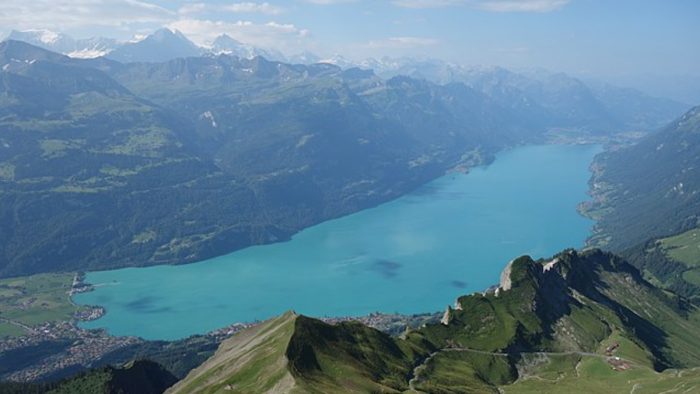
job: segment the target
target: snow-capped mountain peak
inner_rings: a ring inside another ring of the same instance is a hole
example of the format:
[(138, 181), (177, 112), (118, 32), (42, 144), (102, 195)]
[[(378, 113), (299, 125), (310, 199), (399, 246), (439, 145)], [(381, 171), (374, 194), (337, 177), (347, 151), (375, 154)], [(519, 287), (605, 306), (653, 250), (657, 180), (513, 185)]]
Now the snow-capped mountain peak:
[(214, 40), (210, 49), (211, 53), (215, 55), (221, 55), (221, 54), (237, 56), (242, 58), (251, 59), (257, 56), (263, 57), (269, 60), (280, 61), (285, 61), (287, 60), (283, 54), (274, 50), (261, 48), (248, 44), (243, 43), (233, 38), (226, 34), (222, 34)]
[(14, 30), (5, 38), (11, 40), (21, 41), (55, 52), (61, 53), (71, 57), (84, 58), (92, 58), (102, 56), (112, 51), (118, 46), (118, 42), (113, 39), (99, 37), (95, 37), (86, 39), (75, 39), (65, 34), (43, 29), (32, 29), (21, 31)]

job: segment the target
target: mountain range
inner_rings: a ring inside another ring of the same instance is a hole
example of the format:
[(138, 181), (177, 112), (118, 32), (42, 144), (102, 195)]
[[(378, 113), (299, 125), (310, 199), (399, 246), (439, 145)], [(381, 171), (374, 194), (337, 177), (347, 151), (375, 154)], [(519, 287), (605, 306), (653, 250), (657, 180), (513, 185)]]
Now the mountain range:
[[(85, 39), (75, 39), (65, 34), (46, 30), (12, 31), (5, 39), (21, 41), (55, 52), (78, 58), (93, 58), (104, 56), (122, 62), (165, 62), (182, 57), (213, 56), (224, 54), (250, 59), (260, 55), (268, 60), (297, 64), (325, 63), (335, 65), (344, 69), (357, 68), (373, 71), (384, 79), (399, 75), (410, 76), (417, 79), (425, 79), (438, 84), (460, 82), (483, 92), (499, 96), (520, 95), (524, 101), (533, 100), (547, 104), (548, 109), (554, 114), (561, 99), (582, 100), (583, 104), (594, 95), (608, 112), (606, 121), (620, 121), (619, 110), (625, 111), (625, 117), (634, 114), (638, 117), (632, 126), (642, 129), (661, 127), (664, 123), (649, 123), (662, 113), (685, 105), (669, 99), (660, 100), (633, 89), (622, 89), (592, 80), (585, 83), (561, 73), (552, 73), (539, 69), (513, 72), (499, 67), (468, 67), (435, 59), (397, 58), (384, 57), (379, 59), (369, 58), (359, 61), (353, 61), (338, 54), (325, 58), (308, 51), (296, 54), (284, 54), (274, 49), (257, 47), (248, 43), (243, 43), (225, 34), (218, 35), (209, 46), (198, 46), (177, 30), (162, 28), (149, 35), (130, 41), (120, 41), (110, 38), (96, 37)], [(557, 97), (547, 88), (554, 83), (562, 85), (555, 91), (561, 92), (565, 85), (571, 90)], [(658, 107), (657, 114), (646, 115), (637, 109), (641, 106), (648, 108), (650, 103)], [(581, 116), (586, 114), (561, 113), (560, 116)], [(506, 97), (511, 101), (516, 97)]]
[[(181, 58), (159, 63), (122, 63), (105, 58), (75, 59), (17, 41), (0, 43), (0, 124), (6, 132), (0, 137), (0, 215), (7, 224), (0, 231), (0, 275), (197, 261), (250, 245), (283, 240), (305, 227), (387, 201), (455, 168), (466, 168), (489, 161), (494, 152), (509, 146), (550, 141), (554, 134), (583, 139), (608, 138), (637, 127), (641, 117), (649, 127), (676, 116), (681, 105), (662, 106), (663, 100), (642, 98), (631, 111), (614, 111), (577, 80), (562, 75), (526, 83), (516, 74), (500, 70), (488, 79), (504, 74), (498, 81), (471, 86), (458, 82), (442, 84), (401, 75), (385, 80), (369, 69), (343, 69), (329, 64), (293, 65), (257, 57), (250, 59), (223, 54)], [(151, 39), (181, 40), (181, 36), (169, 31)], [(128, 47), (137, 52), (152, 40), (148, 39)]]

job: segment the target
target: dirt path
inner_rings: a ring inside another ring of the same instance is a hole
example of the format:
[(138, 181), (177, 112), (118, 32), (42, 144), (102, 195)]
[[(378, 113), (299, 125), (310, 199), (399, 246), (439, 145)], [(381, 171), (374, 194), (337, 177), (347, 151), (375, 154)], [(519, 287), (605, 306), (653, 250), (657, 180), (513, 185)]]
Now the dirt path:
[(408, 383), (409, 387), (409, 392), (416, 392), (416, 393), (420, 392), (415, 388), (415, 384), (418, 380), (422, 371), (426, 368), (429, 361), (439, 353), (442, 351), (438, 349), (438, 351), (431, 353), (423, 360), (417, 365), (416, 365), (412, 371), (411, 376)]

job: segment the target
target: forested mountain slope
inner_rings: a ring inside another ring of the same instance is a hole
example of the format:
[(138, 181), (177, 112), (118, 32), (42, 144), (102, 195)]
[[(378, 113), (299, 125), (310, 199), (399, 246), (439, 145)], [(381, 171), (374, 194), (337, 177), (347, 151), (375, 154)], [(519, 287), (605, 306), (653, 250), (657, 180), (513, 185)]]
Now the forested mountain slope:
[(592, 216), (598, 220), (591, 243), (616, 251), (621, 251), (656, 237), (672, 235), (696, 227), (700, 222), (700, 128), (700, 107), (695, 107), (663, 129), (647, 136), (638, 143), (630, 147), (601, 154), (594, 164), (594, 177), (591, 189), (595, 200), (588, 208)]

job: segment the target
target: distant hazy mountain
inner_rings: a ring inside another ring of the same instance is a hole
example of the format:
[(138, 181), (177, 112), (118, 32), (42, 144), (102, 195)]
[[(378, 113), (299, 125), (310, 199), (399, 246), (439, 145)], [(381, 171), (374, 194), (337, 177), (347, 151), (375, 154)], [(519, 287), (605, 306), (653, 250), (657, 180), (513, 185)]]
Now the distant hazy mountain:
[(331, 64), (339, 67), (345, 69), (356, 67), (359, 65), (355, 62), (338, 54), (332, 56), (327, 58), (321, 58), (316, 62), (319, 63)]
[(687, 105), (668, 99), (652, 97), (637, 90), (598, 83), (587, 83), (562, 73), (554, 73), (543, 70), (515, 72), (499, 67), (467, 67), (434, 59), (395, 59), (386, 58), (379, 60), (373, 59), (363, 62), (362, 67), (373, 68), (380, 76), (387, 77), (403, 75), (426, 79), (441, 84), (460, 82), (484, 93), (503, 106), (528, 113), (533, 121), (539, 118), (546, 127), (563, 128), (580, 128), (583, 124), (589, 132), (598, 133), (605, 131), (649, 131), (662, 127), (687, 109)]
[(120, 45), (115, 39), (96, 37), (84, 39), (75, 39), (65, 34), (55, 32), (47, 30), (31, 30), (19, 31), (13, 30), (6, 39), (21, 41), (46, 49), (76, 58), (93, 58), (103, 56), (112, 51)]
[(312, 64), (317, 63), (322, 59), (317, 55), (309, 51), (305, 51), (300, 53), (286, 57), (288, 62), (294, 64)]
[(596, 82), (585, 82), (563, 73), (555, 73), (542, 70), (516, 72), (500, 67), (468, 67), (435, 59), (391, 58), (386, 57), (379, 59), (369, 58), (358, 62), (336, 55), (327, 59), (311, 58), (315, 61), (332, 64), (345, 69), (352, 68), (370, 69), (383, 79), (398, 76), (407, 76), (417, 79), (423, 79), (439, 84), (462, 83), (485, 94), (501, 106), (516, 112), (543, 128), (565, 130), (571, 129), (596, 134), (602, 134), (619, 131), (651, 131), (663, 126), (687, 109), (688, 105), (668, 99), (652, 97), (635, 89), (623, 88)]
[(555, 133), (569, 135), (573, 132), (584, 132), (597, 135), (623, 131), (651, 131), (663, 126), (687, 109), (687, 105), (670, 100), (652, 97), (633, 89), (626, 89), (591, 81), (585, 82), (562, 73), (553, 73), (542, 70), (523, 72), (515, 72), (499, 67), (467, 67), (434, 59), (392, 58), (370, 59), (354, 61), (337, 54), (324, 59), (308, 51), (288, 57), (278, 51), (260, 48), (237, 40), (225, 34), (218, 36), (208, 48), (199, 47), (178, 31), (162, 28), (138, 42), (122, 43), (110, 39), (96, 38), (76, 40), (66, 35), (45, 30), (13, 31), (8, 38), (26, 42), (73, 57), (88, 58), (103, 56), (124, 63), (140, 62), (157, 63), (185, 57), (228, 55), (248, 59), (259, 56), (269, 60), (308, 65), (316, 63), (332, 64), (343, 69), (359, 68), (372, 70), (379, 76), (386, 79), (401, 75), (417, 79), (424, 79), (440, 85), (462, 83), (487, 95), (494, 103), (515, 113), (529, 124)]
[(633, 87), (643, 91), (653, 96), (666, 97), (691, 105), (695, 105), (700, 104), (700, 75), (696, 71), (695, 75), (688, 74), (682, 75), (661, 75), (655, 74), (633, 75), (622, 75), (612, 76), (605, 80), (617, 85)]
[(163, 27), (142, 40), (137, 42), (127, 43), (109, 53), (106, 57), (123, 63), (140, 62), (163, 62), (177, 58), (201, 56), (203, 50), (178, 31), (174, 31)]
[(284, 61), (285, 59), (284, 55), (277, 51), (267, 50), (250, 45), (242, 43), (225, 34), (224, 34), (217, 37), (209, 50), (212, 54), (217, 55), (223, 54), (228, 55), (235, 56), (247, 59), (251, 59), (257, 56), (261, 56), (269, 60)]

